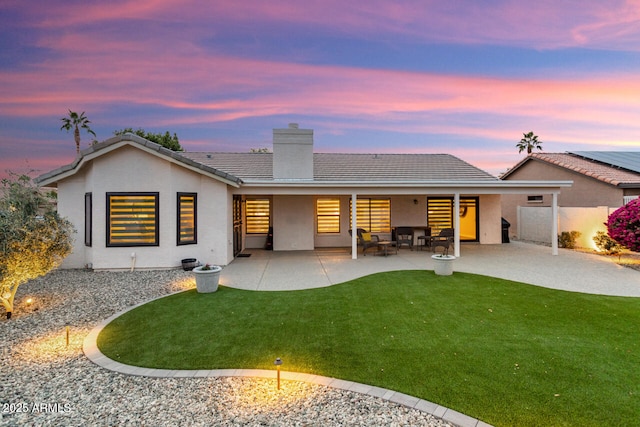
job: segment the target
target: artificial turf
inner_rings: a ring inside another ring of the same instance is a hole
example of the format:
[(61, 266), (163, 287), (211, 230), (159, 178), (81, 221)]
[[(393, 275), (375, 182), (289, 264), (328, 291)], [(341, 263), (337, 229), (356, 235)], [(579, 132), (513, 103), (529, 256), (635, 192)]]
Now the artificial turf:
[(547, 289), (490, 277), (461, 273), (438, 277), (431, 271), (382, 272), (330, 287), (298, 291), (256, 292), (220, 287), (217, 293), (199, 295), (194, 289), (156, 300), (128, 312), (111, 322), (98, 336), (98, 347), (108, 357), (131, 365), (170, 369), (272, 368), (276, 356), (284, 359), (283, 369), (340, 378), (396, 390), (448, 407), (497, 426), (564, 426), (639, 425), (640, 413), (640, 299), (590, 295)]

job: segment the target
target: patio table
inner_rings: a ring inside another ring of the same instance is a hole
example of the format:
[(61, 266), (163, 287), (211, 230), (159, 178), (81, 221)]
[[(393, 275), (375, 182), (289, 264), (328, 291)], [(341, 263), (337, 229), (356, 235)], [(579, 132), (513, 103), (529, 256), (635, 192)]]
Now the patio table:
[(379, 241), (378, 244), (379, 251), (383, 253), (385, 257), (388, 255), (388, 248), (395, 242), (389, 241)]

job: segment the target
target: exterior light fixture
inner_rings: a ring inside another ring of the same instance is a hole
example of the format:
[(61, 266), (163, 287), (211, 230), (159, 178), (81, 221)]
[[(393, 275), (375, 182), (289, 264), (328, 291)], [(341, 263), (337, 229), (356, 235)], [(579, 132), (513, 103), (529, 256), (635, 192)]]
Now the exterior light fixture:
[(274, 364), (277, 368), (277, 389), (280, 390), (280, 368), (283, 363), (283, 361), (279, 357), (275, 360)]
[(33, 303), (33, 299), (30, 297), (29, 297), (25, 300), (25, 304), (28, 306), (29, 306)]

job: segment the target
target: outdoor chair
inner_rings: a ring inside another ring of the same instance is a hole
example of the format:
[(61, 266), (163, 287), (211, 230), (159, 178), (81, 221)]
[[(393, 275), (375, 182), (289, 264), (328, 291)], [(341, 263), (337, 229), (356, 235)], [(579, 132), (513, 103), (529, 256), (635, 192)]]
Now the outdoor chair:
[(397, 227), (395, 230), (395, 239), (392, 239), (397, 242), (397, 246), (398, 250), (402, 245), (407, 245), (411, 251), (413, 249), (414, 231), (412, 227)]
[(443, 247), (443, 254), (448, 254), (449, 247), (454, 245), (454, 228), (446, 228), (441, 230), (437, 236), (432, 236), (430, 240), (430, 244), (433, 251), (435, 253), (437, 247)]
[[(378, 235), (373, 235), (361, 228), (358, 228), (357, 231), (358, 243), (363, 249), (363, 255), (366, 256), (366, 250), (369, 248), (378, 248), (378, 243), (380, 240)], [(352, 230), (349, 230), (349, 234), (352, 235)]]

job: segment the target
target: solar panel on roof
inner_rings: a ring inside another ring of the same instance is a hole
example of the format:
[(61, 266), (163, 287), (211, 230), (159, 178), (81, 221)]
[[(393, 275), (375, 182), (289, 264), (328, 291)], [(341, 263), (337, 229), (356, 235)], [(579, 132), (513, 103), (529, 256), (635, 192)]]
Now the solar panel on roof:
[(577, 151), (569, 153), (591, 160), (606, 164), (615, 167), (624, 169), (635, 172), (640, 173), (640, 151), (633, 152), (613, 151)]

